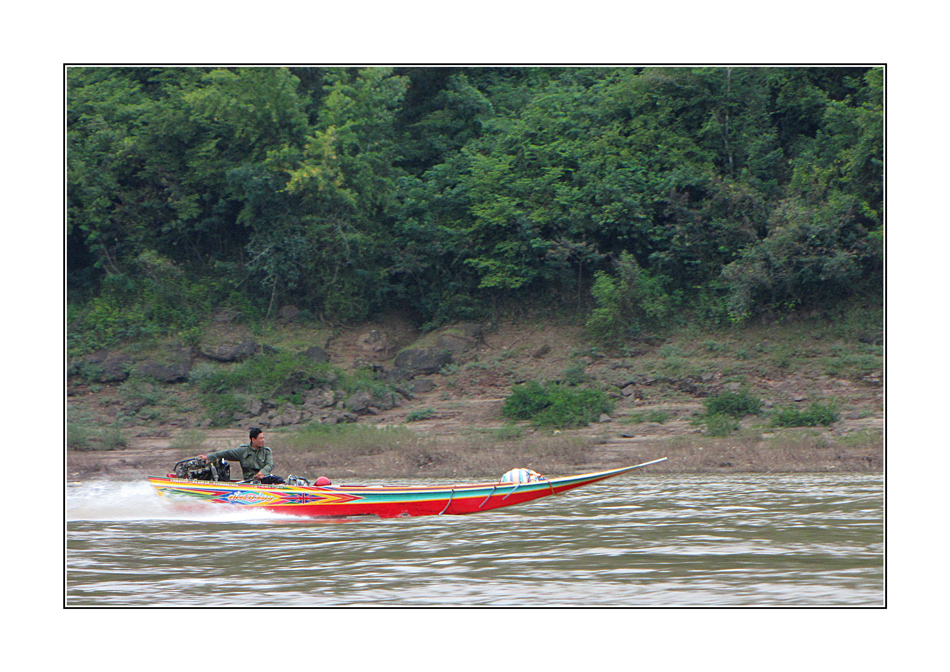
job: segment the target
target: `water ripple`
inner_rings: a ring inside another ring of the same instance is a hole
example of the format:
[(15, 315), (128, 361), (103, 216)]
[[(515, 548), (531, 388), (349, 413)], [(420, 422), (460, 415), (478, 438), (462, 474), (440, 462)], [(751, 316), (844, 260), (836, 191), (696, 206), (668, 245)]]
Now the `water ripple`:
[(369, 518), (338, 520), (302, 519), (244, 509), (208, 506), (183, 510), (168, 506), (144, 484), (97, 483), (69, 488), (67, 504), (67, 605), (232, 605), (253, 606), (432, 605), (512, 606), (879, 605), (883, 602), (883, 484), (881, 476), (853, 475), (722, 476), (639, 476), (602, 484), (514, 508), (474, 515), (388, 520)]

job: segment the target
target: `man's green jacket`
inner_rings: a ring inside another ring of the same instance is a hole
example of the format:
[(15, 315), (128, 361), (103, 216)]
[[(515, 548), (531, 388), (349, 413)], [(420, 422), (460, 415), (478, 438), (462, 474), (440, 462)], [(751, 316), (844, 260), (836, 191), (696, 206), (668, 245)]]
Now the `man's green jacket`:
[(218, 451), (208, 454), (206, 458), (210, 461), (221, 459), (240, 462), (244, 480), (251, 480), (260, 472), (265, 476), (270, 475), (274, 467), (273, 457), (270, 448), (265, 446), (258, 449), (253, 448), (250, 444), (244, 444), (235, 448)]

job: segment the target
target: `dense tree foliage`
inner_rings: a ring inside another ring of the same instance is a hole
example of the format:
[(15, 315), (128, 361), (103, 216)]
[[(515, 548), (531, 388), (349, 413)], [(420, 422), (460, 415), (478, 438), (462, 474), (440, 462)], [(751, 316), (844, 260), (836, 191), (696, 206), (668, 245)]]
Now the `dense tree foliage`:
[(619, 339), (646, 319), (692, 314), (707, 320), (742, 320), (757, 313), (832, 303), (857, 294), (880, 296), (883, 270), (883, 69), (871, 68), (75, 68), (67, 69), (67, 267), (70, 310), (78, 330), (94, 323), (101, 342), (137, 332), (195, 329), (214, 306), (235, 305), (263, 319), (287, 302), (334, 322), (361, 319), (390, 306), (413, 312), (423, 324), (478, 316), (505, 300), (594, 298), (593, 325)]

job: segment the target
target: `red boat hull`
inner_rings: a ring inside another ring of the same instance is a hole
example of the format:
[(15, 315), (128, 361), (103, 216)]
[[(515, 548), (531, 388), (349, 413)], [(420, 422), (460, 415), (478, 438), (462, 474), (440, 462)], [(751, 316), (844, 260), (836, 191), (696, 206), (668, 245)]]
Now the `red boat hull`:
[(374, 515), (385, 518), (434, 515), (459, 515), (486, 511), (514, 505), (561, 493), (626, 473), (632, 470), (667, 459), (662, 459), (624, 468), (560, 478), (546, 479), (530, 483), (487, 483), (452, 486), (418, 486), (408, 487), (376, 486), (306, 486), (264, 485), (224, 482), (198, 481), (164, 477), (148, 477), (159, 494), (217, 503), (224, 503), (302, 516), (347, 516)]

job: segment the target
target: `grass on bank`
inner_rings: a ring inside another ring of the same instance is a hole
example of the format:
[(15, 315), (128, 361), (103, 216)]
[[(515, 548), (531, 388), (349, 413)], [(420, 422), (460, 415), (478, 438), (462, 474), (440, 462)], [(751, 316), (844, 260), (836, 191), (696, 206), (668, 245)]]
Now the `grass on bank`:
[(282, 431), (271, 435), (275, 443), (296, 451), (308, 452), (317, 451), (362, 456), (375, 455), (391, 450), (420, 448), (432, 445), (429, 438), (402, 425), (392, 425), (380, 426), (355, 423), (323, 424), (312, 422), (292, 431)]
[(83, 451), (109, 451), (128, 447), (128, 438), (118, 424), (102, 426), (97, 426), (81, 422), (67, 421), (67, 447), (72, 450)]
[(689, 434), (672, 437), (666, 441), (670, 451), (688, 451), (702, 447), (708, 449), (714, 446), (735, 448), (740, 452), (757, 448), (772, 451), (784, 451), (793, 455), (803, 450), (828, 449), (838, 445), (853, 449), (879, 449), (883, 442), (883, 431), (879, 429), (854, 431), (840, 436), (812, 427), (783, 428), (778, 431), (762, 433), (763, 427), (750, 427), (741, 429), (726, 436), (718, 437), (707, 434)]
[(526, 434), (524, 427), (507, 424), (499, 428), (464, 431), (452, 437), (427, 436), (404, 425), (374, 425), (355, 423), (324, 424), (312, 422), (298, 428), (276, 430), (269, 434), (274, 445), (300, 452), (323, 452), (354, 455), (375, 455), (392, 450), (401, 450), (421, 448), (436, 448), (440, 445), (451, 445), (474, 451), (501, 444), (521, 443), (525, 446), (532, 445), (542, 450), (555, 444), (562, 445), (566, 439), (557, 437), (548, 433)]
[(651, 423), (664, 424), (674, 416), (670, 412), (663, 410), (651, 410), (644, 413), (636, 413), (625, 416), (619, 420), (625, 424), (634, 424)]
[(275, 460), (284, 471), (309, 476), (318, 472), (342, 474), (354, 466), (354, 458), (373, 457), (375, 470), (382, 474), (397, 477), (416, 477), (420, 475), (447, 476), (459, 474), (497, 478), (513, 467), (531, 467), (543, 472), (569, 473), (577, 466), (586, 463), (598, 438), (543, 431), (532, 431), (522, 426), (505, 426), (500, 428), (465, 431), (449, 435), (425, 435), (402, 425), (373, 426), (356, 423), (325, 425), (311, 423), (300, 428), (275, 430), (269, 434), (269, 441), (275, 452)]

